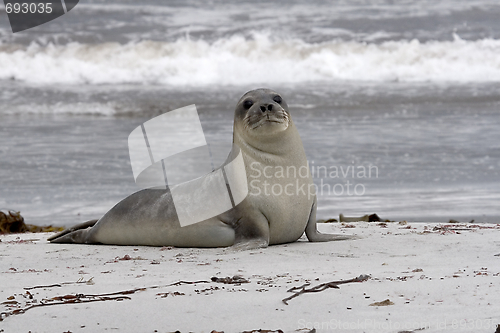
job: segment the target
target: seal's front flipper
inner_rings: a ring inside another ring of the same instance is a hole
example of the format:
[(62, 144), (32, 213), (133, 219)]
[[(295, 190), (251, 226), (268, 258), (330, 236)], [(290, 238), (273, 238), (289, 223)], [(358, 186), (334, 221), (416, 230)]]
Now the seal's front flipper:
[(322, 234), (317, 230), (316, 219), (316, 211), (317, 199), (315, 198), (310, 214), (308, 222), (306, 228), (305, 232), (307, 237), (309, 241), (314, 242), (324, 242), (331, 241), (346, 240), (359, 239), (360, 237), (353, 235), (326, 234)]
[(92, 220), (76, 225), (48, 238), (48, 241), (55, 243), (86, 243), (85, 241), (86, 235), (90, 229), (92, 227), (96, 224), (98, 220)]
[(230, 251), (236, 252), (248, 250), (253, 250), (261, 248), (265, 248), (269, 245), (267, 241), (259, 239), (255, 239), (257, 240), (250, 240), (237, 243), (227, 249), (231, 250)]
[(247, 207), (247, 215), (241, 218), (234, 223), (235, 231), (235, 241), (231, 249), (238, 251), (243, 250), (247, 250), (267, 247), (269, 244), (270, 231), (269, 230), (269, 223), (266, 217), (254, 207)]

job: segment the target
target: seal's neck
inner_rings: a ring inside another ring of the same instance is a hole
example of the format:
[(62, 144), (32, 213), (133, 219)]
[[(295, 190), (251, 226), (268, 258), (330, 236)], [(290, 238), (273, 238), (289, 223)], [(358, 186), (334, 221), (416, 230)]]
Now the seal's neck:
[(252, 157), (256, 160), (263, 159), (268, 160), (292, 160), (298, 162), (306, 159), (305, 152), (297, 129), (291, 121), (287, 129), (274, 135), (264, 136), (248, 136), (240, 129), (235, 128), (233, 138), (233, 143), (239, 146), (243, 153)]

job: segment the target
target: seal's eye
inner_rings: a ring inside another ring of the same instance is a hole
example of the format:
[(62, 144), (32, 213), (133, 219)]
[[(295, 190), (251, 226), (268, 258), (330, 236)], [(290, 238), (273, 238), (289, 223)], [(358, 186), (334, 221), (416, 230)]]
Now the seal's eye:
[(281, 96), (278, 95), (274, 97), (273, 100), (278, 103), (281, 104), (282, 100)]
[(254, 104), (252, 100), (245, 100), (243, 103), (244, 108), (247, 109), (248, 109)]

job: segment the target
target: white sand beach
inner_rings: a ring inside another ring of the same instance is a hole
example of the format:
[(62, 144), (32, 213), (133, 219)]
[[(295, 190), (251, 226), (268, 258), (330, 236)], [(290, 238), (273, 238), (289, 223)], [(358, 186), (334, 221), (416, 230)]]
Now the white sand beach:
[[(375, 223), (358, 222), (345, 224), (335, 223), (318, 225), (321, 232), (354, 234), (362, 237), (356, 240), (322, 243), (309, 243), (304, 237), (295, 243), (236, 253), (230, 249), (204, 249), (161, 247), (50, 244), (46, 240), (52, 233), (33, 233), (2, 235), (0, 239), (1, 313), (0, 332), (200, 332), (275, 332), (308, 332), (315, 328), (317, 332), (494, 332), (500, 322), (498, 307), (500, 264), (500, 224)], [(314, 293), (304, 293), (288, 301), (288, 306), (282, 300), (295, 294), (288, 289), (305, 285), (306, 289), (328, 282), (352, 279), (362, 275), (370, 275), (366, 281), (346, 283)], [(236, 281), (215, 279), (238, 276), (249, 283), (222, 283)]]

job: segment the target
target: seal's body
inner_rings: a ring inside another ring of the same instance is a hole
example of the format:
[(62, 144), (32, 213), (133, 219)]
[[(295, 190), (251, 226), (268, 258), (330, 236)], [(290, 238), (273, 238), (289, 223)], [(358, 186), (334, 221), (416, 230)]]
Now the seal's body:
[(350, 239), (349, 236), (319, 234), (316, 229), (316, 199), (304, 149), (299, 134), (289, 114), (287, 104), (278, 93), (267, 89), (259, 89), (245, 93), (236, 106), (234, 122), (233, 142), (238, 149), (233, 149), (229, 155), (228, 161), (233, 159), (240, 149), (244, 160), (249, 192), (248, 196), (235, 207), (222, 214), (188, 226), (180, 226), (169, 189), (147, 189), (134, 193), (117, 204), (100, 219), (78, 225), (50, 238), (51, 242), (72, 243), (193, 247), (217, 247), (234, 246), (238, 248), (253, 248), (296, 241), (305, 231), (309, 241), (324, 241)]

